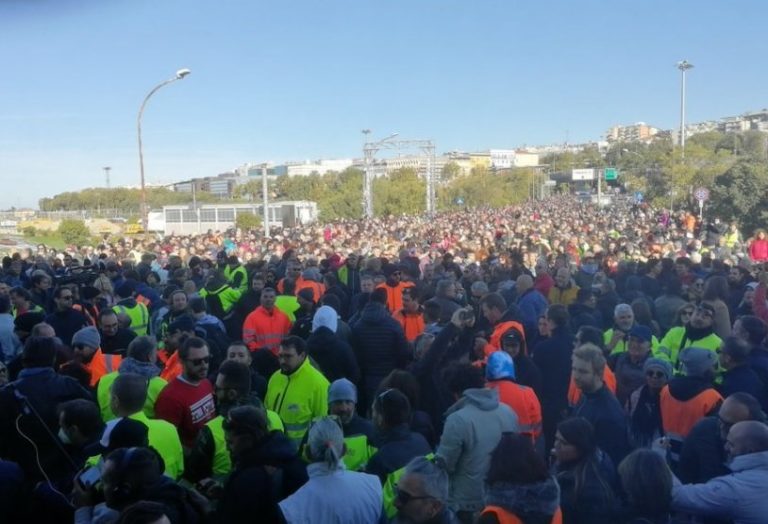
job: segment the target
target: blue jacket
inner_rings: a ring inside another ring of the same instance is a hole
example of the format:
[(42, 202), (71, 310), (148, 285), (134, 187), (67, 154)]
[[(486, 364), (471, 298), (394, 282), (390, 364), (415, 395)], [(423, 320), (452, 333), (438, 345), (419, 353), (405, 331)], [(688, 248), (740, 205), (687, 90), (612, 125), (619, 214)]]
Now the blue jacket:
[(382, 483), (385, 483), (388, 475), (402, 468), (412, 459), (419, 456), (425, 456), (432, 452), (425, 438), (420, 434), (411, 431), (407, 424), (402, 424), (380, 435), (374, 442), (378, 450), (370, 459), (366, 467), (366, 472), (378, 476)]

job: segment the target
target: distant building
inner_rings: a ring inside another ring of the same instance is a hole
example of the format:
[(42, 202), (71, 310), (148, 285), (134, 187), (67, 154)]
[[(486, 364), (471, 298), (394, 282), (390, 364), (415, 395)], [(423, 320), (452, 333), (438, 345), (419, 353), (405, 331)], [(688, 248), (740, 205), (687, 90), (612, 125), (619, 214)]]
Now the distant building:
[[(166, 235), (183, 235), (203, 233), (209, 230), (218, 231), (224, 231), (234, 227), (236, 218), (239, 214), (253, 214), (263, 217), (263, 205), (255, 204), (206, 204), (195, 206), (182, 205), (164, 206), (162, 214), (158, 213), (153, 216), (152, 230), (162, 231)], [(270, 226), (294, 227), (313, 222), (317, 219), (318, 213), (316, 202), (306, 201), (282, 201), (268, 204)]]
[(659, 129), (642, 122), (638, 122), (634, 124), (625, 126), (616, 125), (610, 128), (606, 133), (606, 139), (609, 143), (622, 142), (646, 142), (651, 140), (659, 133)]

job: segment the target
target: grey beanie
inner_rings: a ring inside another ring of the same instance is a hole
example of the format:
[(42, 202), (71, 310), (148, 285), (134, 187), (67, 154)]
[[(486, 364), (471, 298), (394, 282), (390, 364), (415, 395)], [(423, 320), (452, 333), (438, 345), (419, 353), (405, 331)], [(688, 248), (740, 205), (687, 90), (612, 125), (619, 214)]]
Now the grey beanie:
[(82, 328), (73, 335), (71, 345), (73, 347), (79, 344), (95, 349), (100, 347), (101, 343), (101, 338), (98, 331), (95, 327), (89, 326), (91, 327)]
[(679, 357), (682, 366), (683, 374), (690, 376), (705, 376), (709, 371), (713, 371), (718, 361), (716, 352), (708, 349), (695, 347), (689, 347), (682, 350)]
[(328, 404), (339, 401), (349, 401), (357, 403), (357, 391), (356, 387), (352, 382), (345, 378), (341, 378), (336, 380), (330, 384), (328, 392)]

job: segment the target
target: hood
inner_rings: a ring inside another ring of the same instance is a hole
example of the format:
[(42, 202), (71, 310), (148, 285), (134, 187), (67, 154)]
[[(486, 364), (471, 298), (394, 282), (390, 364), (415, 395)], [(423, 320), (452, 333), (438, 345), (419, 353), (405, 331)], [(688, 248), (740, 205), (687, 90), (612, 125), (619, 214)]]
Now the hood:
[(383, 304), (372, 302), (365, 305), (361, 313), (360, 318), (361, 321), (369, 323), (382, 323), (386, 319), (390, 317), (389, 312)]
[(156, 365), (148, 362), (142, 362), (130, 357), (126, 357), (121, 362), (119, 369), (119, 373), (130, 373), (137, 374), (146, 378), (152, 378), (160, 375), (160, 370)]
[(448, 410), (447, 414), (457, 411), (469, 405), (472, 405), (483, 411), (490, 411), (496, 409), (499, 405), (499, 397), (497, 389), (484, 389), (472, 388), (464, 391), (462, 397)]
[(313, 332), (322, 327), (328, 328), (331, 332), (336, 333), (338, 326), (338, 315), (332, 307), (328, 306), (321, 306), (315, 313), (312, 323), (312, 330)]
[(308, 344), (308, 348), (313, 356), (323, 354), (334, 353), (336, 346), (334, 339), (336, 336), (331, 330), (326, 327), (322, 326), (312, 332), (310, 336), (307, 340)]
[(701, 377), (689, 376), (680, 376), (672, 379), (669, 383), (669, 390), (671, 395), (676, 399), (680, 401), (688, 401), (704, 391), (712, 388), (712, 384), (710, 380)]
[(499, 482), (486, 485), (485, 504), (498, 506), (516, 515), (523, 521), (527, 522), (536, 516), (551, 516), (555, 514), (559, 506), (560, 496), (560, 489), (555, 479), (551, 477), (543, 481), (531, 484), (516, 484), (508, 482)]
[(253, 449), (245, 454), (240, 463), (243, 467), (266, 465), (281, 465), (293, 460), (296, 456), (296, 452), (294, 444), (281, 432), (273, 432), (268, 435)]

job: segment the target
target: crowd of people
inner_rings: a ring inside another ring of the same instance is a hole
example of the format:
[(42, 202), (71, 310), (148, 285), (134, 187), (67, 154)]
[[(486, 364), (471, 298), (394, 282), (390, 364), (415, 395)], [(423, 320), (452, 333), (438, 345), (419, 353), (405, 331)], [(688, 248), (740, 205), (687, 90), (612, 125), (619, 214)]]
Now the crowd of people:
[(241, 230), (164, 238), (124, 239), (57, 251), (46, 247), (10, 253), (2, 261), (0, 280), (0, 512), (6, 522), (144, 523), (380, 523), (583, 524), (764, 523), (768, 514), (768, 429), (764, 412), (768, 406), (768, 270), (768, 239), (761, 229), (744, 238), (738, 226), (625, 202), (601, 209), (564, 196), (501, 209), (471, 209), (426, 218), (402, 216), (273, 230), (269, 238)]

